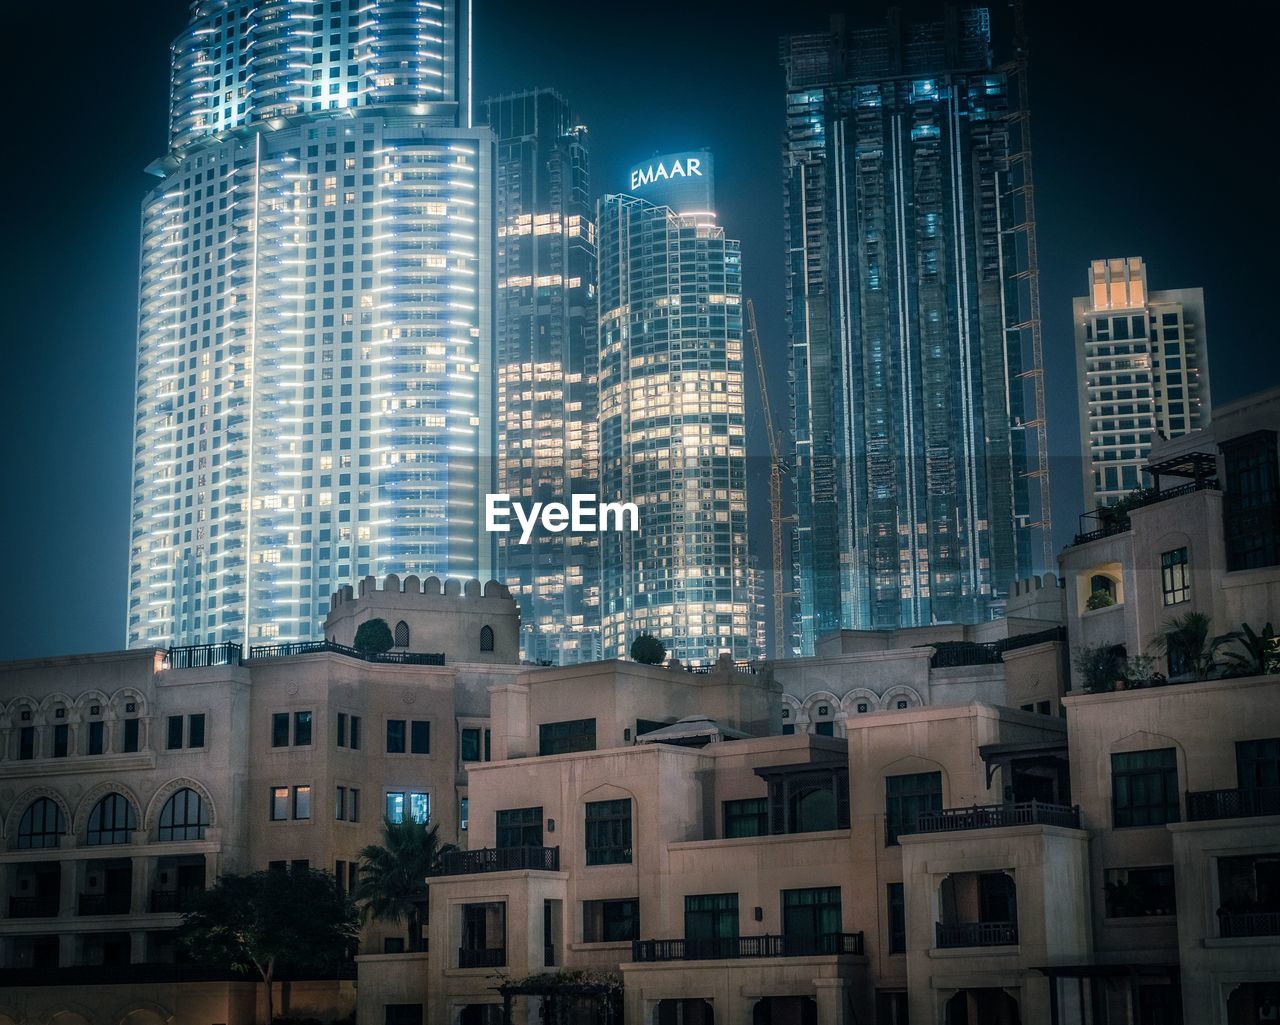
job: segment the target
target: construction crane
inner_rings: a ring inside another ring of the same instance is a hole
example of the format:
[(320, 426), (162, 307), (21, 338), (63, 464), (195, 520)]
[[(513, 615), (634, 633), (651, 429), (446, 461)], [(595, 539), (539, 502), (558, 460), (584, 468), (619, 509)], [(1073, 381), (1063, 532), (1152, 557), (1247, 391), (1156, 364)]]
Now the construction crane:
[(753, 303), (749, 298), (746, 302), (747, 327), (752, 340), (770, 453), (770, 511), (772, 542), (773, 645), (775, 658), (780, 657), (785, 650), (786, 626), (786, 601), (795, 593), (787, 591), (784, 583), (785, 575), (783, 557), (782, 477), (790, 475), (790, 467), (786, 460), (778, 433), (775, 429), (762, 351)]

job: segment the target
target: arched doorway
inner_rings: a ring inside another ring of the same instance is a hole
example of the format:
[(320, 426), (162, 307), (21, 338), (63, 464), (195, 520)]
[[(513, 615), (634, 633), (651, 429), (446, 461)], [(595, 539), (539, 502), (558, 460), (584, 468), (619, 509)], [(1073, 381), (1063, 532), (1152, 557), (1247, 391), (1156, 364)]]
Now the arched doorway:
[(765, 997), (757, 1002), (753, 1010), (753, 1025), (818, 1025), (817, 1006), (814, 998), (806, 996)]
[(1244, 983), (1232, 991), (1228, 998), (1228, 1025), (1261, 1025), (1261, 1023), (1280, 1022), (1280, 983), (1272, 982)]
[(654, 1025), (714, 1025), (715, 1019), (713, 1007), (710, 1001), (698, 998), (689, 999), (665, 999), (658, 1002), (653, 1020)]
[(949, 999), (946, 1005), (945, 1025), (1021, 1025), (1018, 1002), (1002, 989), (968, 989), (959, 991)]

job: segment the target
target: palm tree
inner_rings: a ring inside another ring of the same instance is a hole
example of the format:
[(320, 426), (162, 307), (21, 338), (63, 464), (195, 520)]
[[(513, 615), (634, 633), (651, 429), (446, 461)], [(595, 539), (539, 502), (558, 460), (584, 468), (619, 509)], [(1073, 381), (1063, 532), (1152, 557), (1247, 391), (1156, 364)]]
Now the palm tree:
[(1280, 637), (1274, 633), (1272, 625), (1269, 621), (1258, 634), (1249, 624), (1242, 624), (1240, 630), (1230, 632), (1217, 640), (1224, 643), (1236, 642), (1241, 650), (1229, 650), (1224, 655), (1227, 676), (1250, 676), (1271, 674), (1280, 670)]
[(400, 823), (384, 820), (383, 843), (367, 846), (361, 852), (360, 881), (353, 895), (354, 900), (360, 905), (362, 918), (406, 922), (408, 927), (408, 949), (413, 952), (423, 950), (422, 935), (428, 894), (427, 877), (438, 870), (442, 856), (456, 849), (456, 845), (440, 842), (437, 827), (407, 819)]
[(1207, 680), (1217, 666), (1216, 651), (1224, 641), (1223, 637), (1209, 639), (1210, 618), (1202, 612), (1189, 612), (1181, 616), (1166, 621), (1155, 640), (1156, 646), (1169, 655), (1171, 676), (1177, 667), (1178, 675), (1188, 674), (1196, 681)]

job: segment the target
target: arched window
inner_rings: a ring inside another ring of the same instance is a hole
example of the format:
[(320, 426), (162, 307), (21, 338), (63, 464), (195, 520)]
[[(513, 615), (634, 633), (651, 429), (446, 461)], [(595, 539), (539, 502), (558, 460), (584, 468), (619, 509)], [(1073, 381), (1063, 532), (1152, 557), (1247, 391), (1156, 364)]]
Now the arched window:
[(86, 839), (86, 845), (104, 845), (128, 843), (131, 839), (130, 834), (137, 829), (136, 817), (131, 804), (124, 796), (118, 793), (113, 793), (105, 796), (95, 805), (89, 816)]
[(490, 652), (494, 651), (494, 631), (488, 624), (482, 627), (480, 634), (480, 652)]
[(175, 792), (164, 805), (160, 815), (158, 837), (160, 841), (204, 840), (205, 831), (209, 824), (208, 813), (199, 794), (189, 788), (184, 788)]
[(403, 648), (408, 647), (410, 634), (408, 625), (405, 621), (401, 621), (396, 624), (394, 635), (394, 646)]
[(19, 849), (51, 848), (59, 846), (60, 838), (66, 831), (65, 821), (61, 810), (57, 803), (49, 798), (43, 797), (33, 802), (24, 813), (20, 821), (17, 837), (17, 845)]

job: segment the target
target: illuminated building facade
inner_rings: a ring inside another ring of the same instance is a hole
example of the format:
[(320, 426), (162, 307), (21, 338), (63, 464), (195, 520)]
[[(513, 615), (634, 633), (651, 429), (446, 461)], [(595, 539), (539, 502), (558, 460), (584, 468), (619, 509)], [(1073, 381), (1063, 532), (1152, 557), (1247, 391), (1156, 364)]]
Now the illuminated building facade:
[(1142, 473), (1154, 434), (1171, 439), (1208, 425), (1210, 417), (1209, 367), (1206, 347), (1203, 291), (1199, 288), (1151, 292), (1148, 287), (1146, 266), (1140, 256), (1091, 261), (1088, 295), (1073, 299), (1084, 499), (1086, 511), (1112, 504), (1134, 490), (1152, 483)]
[(172, 49), (170, 149), (151, 169), (162, 180), (143, 201), (127, 640), (130, 646), (318, 639), (331, 590), (359, 576), (388, 573), (487, 578), (493, 567), (478, 513), (492, 473), (492, 136), (471, 123), (470, 12), (467, 0), (337, 0), (323, 5), (295, 0), (200, 0)]
[(798, 542), (796, 572), (803, 651), (812, 653), (815, 637), (840, 628), (872, 629), (984, 620), (996, 613), (1013, 580), (1031, 575), (1034, 546), (1042, 545), (1027, 479), (1031, 454), (1040, 455), (1032, 380), (1038, 372), (1034, 340), (1038, 325), (1024, 301), (1034, 223), (1019, 206), (1029, 157), (1015, 140), (1020, 101), (1007, 72), (994, 66), (987, 10), (950, 8), (941, 21), (915, 21), (898, 11), (872, 27), (790, 37), (782, 49), (787, 78), (785, 193), (789, 322)]
[(602, 534), (604, 657), (624, 655), (638, 632), (659, 635), (673, 658), (703, 664), (728, 651), (736, 660), (750, 657), (752, 614), (747, 529), (740, 247), (715, 221), (710, 153), (661, 156), (631, 171), (631, 193), (606, 196), (597, 207), (600, 248), (600, 438), (603, 499), (637, 504), (641, 530)]
[[(567, 501), (567, 495), (598, 493), (596, 253), (587, 131), (575, 122), (567, 102), (552, 90), (538, 90), (482, 103), (479, 117), (493, 128), (496, 139), (496, 296), (495, 339), (498, 491), (526, 504)], [(591, 661), (600, 657), (600, 547), (597, 533), (535, 532), (526, 545), (515, 532), (497, 535), (497, 574), (522, 606), (522, 654), (527, 661), (557, 664)]]

